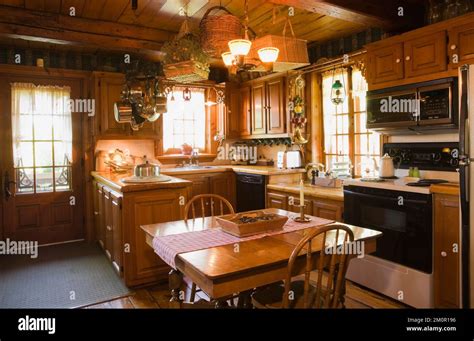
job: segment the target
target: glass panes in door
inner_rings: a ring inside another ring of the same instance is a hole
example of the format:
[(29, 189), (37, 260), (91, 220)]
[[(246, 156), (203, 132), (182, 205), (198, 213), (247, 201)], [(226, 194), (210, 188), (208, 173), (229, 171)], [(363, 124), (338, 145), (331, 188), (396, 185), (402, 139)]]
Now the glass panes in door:
[(72, 123), (69, 103), (70, 99), (70, 91), (69, 87), (45, 86), (37, 86), (27, 83), (12, 83), (12, 130), (16, 189), (16, 193), (44, 193), (71, 190), (72, 144)]

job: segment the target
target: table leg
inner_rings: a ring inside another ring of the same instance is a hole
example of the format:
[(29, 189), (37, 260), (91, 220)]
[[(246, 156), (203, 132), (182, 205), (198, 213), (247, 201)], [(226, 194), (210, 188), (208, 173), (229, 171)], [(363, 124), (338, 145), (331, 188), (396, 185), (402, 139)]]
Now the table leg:
[(181, 304), (183, 300), (181, 299), (180, 294), (183, 281), (183, 277), (181, 273), (174, 269), (169, 272), (169, 288), (171, 291), (170, 308), (181, 308)]

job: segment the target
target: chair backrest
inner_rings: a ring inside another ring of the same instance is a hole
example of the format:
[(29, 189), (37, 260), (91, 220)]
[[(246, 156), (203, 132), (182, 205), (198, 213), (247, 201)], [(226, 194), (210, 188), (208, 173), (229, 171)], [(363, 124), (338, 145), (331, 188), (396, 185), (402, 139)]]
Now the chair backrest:
[[(350, 259), (354, 249), (354, 235), (352, 231), (348, 226), (338, 223), (334, 223), (322, 227), (302, 238), (293, 250), (289, 260), (287, 277), (285, 283), (285, 288), (282, 300), (282, 304), (283, 308), (289, 308), (291, 304), (290, 289), (291, 291), (291, 281), (297, 266), (300, 270), (303, 265), (305, 270), (304, 287), (303, 308), (336, 308), (341, 301), (344, 292), (345, 276)], [(314, 268), (314, 261), (317, 261), (317, 276), (316, 287), (310, 284), (310, 275)], [(306, 253), (306, 263), (302, 260), (300, 255), (302, 251)], [(323, 283), (323, 277), (325, 270), (328, 271), (326, 283)]]
[(203, 194), (195, 196), (187, 203), (185, 207), (184, 220), (186, 221), (190, 218), (194, 219), (227, 214), (234, 214), (234, 209), (229, 201), (223, 197), (215, 194)]

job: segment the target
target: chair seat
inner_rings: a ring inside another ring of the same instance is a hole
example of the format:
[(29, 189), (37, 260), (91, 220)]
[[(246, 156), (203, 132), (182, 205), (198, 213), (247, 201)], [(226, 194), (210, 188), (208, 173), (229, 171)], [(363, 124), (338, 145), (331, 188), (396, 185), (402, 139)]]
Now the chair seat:
[[(282, 299), (285, 291), (284, 284), (280, 283), (268, 286), (261, 289), (257, 289), (252, 296), (252, 304), (257, 308), (278, 309), (282, 308)], [(291, 290), (293, 293), (293, 299), (289, 301), (290, 303), (289, 308), (304, 308), (304, 281), (299, 280), (291, 282)], [(309, 291), (309, 301), (313, 303), (316, 293), (316, 287), (310, 284)]]

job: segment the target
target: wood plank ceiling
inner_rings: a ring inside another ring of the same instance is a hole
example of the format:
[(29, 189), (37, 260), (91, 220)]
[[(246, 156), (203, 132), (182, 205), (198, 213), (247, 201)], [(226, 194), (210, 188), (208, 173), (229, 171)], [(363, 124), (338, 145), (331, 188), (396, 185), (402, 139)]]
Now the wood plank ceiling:
[[(44, 32), (46, 42), (58, 42), (61, 32), (70, 31), (71, 39), (89, 41), (88, 47), (99, 49), (106, 49), (111, 47), (102, 45), (103, 40), (94, 38), (102, 32), (84, 32), (100, 21), (101, 26), (95, 30), (104, 30), (103, 34), (114, 34), (110, 30), (116, 30), (112, 24), (117, 25), (115, 39), (120, 38), (119, 32), (129, 34), (128, 39), (142, 41), (136, 44), (130, 43), (131, 50), (155, 50), (157, 45), (170, 38), (178, 31), (185, 17), (179, 15), (180, 8), (185, 8), (192, 21), (192, 27), (196, 29), (205, 12), (212, 6), (222, 5), (241, 18), (244, 18), (244, 0), (138, 0), (138, 8), (132, 11), (131, 0), (0, 0), (0, 39), (11, 43), (13, 39), (39, 40), (30, 38), (34, 27), (42, 27), (41, 20), (48, 20), (49, 30)], [(281, 35), (287, 12), (287, 6), (282, 6), (283, 3), (295, 4), (295, 15), (292, 19), (293, 27), (297, 37), (313, 42), (322, 42), (364, 30), (374, 22), (361, 16), (361, 20), (340, 20), (341, 15), (346, 19), (351, 19), (351, 16), (337, 7), (329, 10), (325, 7), (330, 1), (306, 1), (250, 0), (249, 5), (249, 24), (260, 36), (269, 33)], [(126, 49), (127, 41), (123, 41), (122, 46), (118, 44), (116, 49)], [(75, 18), (68, 17), (72, 7), (75, 11)], [(309, 6), (315, 3), (322, 3), (319, 7)], [(407, 0), (413, 3), (417, 0)]]

